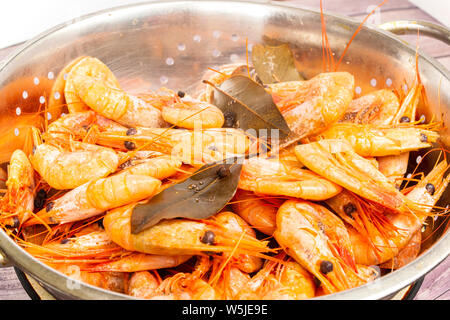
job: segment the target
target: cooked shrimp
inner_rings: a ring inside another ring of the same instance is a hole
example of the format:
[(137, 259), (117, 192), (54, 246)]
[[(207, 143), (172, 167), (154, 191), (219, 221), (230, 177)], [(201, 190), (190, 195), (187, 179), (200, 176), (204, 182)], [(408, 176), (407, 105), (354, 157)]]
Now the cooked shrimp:
[(222, 111), (218, 108), (210, 103), (194, 99), (188, 96), (184, 96), (183, 98), (178, 98), (178, 101), (162, 107), (162, 118), (167, 122), (176, 126), (189, 129), (214, 128), (221, 128), (224, 123), (224, 117)]
[(386, 210), (385, 207), (375, 207), (360, 200), (350, 193), (345, 193), (329, 200), (326, 202), (352, 227), (348, 229), (356, 261), (361, 264), (368, 265), (377, 265), (392, 259), (399, 254), (400, 250), (405, 247), (413, 236), (421, 227), (432, 208), (445, 190), (450, 180), (450, 174), (443, 178), (448, 167), (446, 161), (442, 161), (423, 179), (407, 194), (406, 198), (415, 204), (421, 210), (416, 210), (415, 215), (398, 213), (398, 212)]
[(319, 133), (324, 130), (331, 124), (339, 120), (345, 113), (353, 97), (354, 87), (354, 79), (352, 75), (346, 72), (337, 72), (335, 73), (322, 73), (306, 81), (299, 81), (285, 82), (270, 84), (268, 89), (291, 130), (301, 138)]
[(275, 230), (276, 224), (276, 215), (278, 208), (263, 198), (265, 197), (258, 197), (255, 193), (239, 189), (238, 189), (232, 202), (232, 209), (242, 218), (253, 227), (265, 234), (272, 235)]
[(84, 271), (80, 269), (80, 267), (75, 264), (66, 265), (60, 264), (55, 265), (50, 263), (47, 264), (52, 267), (52, 268), (66, 275), (72, 279), (98, 287), (104, 289), (120, 293), (124, 293), (126, 292), (129, 275), (128, 273), (120, 272), (94, 272)]
[(237, 268), (230, 265), (225, 267), (217, 284), (213, 287), (218, 295), (218, 298), (223, 300), (238, 299), (237, 295), (251, 280), (250, 275)]
[(346, 140), (323, 140), (316, 142), (296, 146), (295, 152), (300, 161), (310, 169), (316, 173), (353, 192), (362, 197), (398, 212), (406, 214), (412, 214), (412, 210), (420, 210), (420, 208), (410, 201), (394, 187), (384, 175), (368, 160), (358, 155)]
[(320, 280), (325, 292), (331, 293), (351, 288), (372, 280), (374, 274), (364, 277), (356, 268), (352, 261), (353, 257), (349, 244), (347, 230), (343, 223), (330, 212), (318, 205), (298, 200), (288, 200), (279, 209), (277, 215), (277, 228), (274, 234), (275, 239), (285, 250), (291, 256), (302, 266)]
[(131, 275), (128, 286), (127, 290), (127, 294), (138, 298), (145, 299), (149, 299), (154, 296), (156, 291), (160, 284), (160, 281), (151, 273), (147, 271), (139, 271), (141, 272), (136, 272)]
[(140, 128), (135, 128), (132, 132), (128, 131), (103, 132), (99, 133), (96, 142), (101, 145), (128, 150), (150, 150), (160, 152), (178, 159), (187, 164), (204, 164), (245, 154), (249, 148), (250, 144), (250, 139), (240, 130), (228, 128), (208, 129), (192, 131), (181, 129)]
[(131, 164), (124, 169), (119, 174), (143, 175), (155, 178), (161, 180), (169, 177), (177, 173), (177, 169), (181, 167), (182, 164), (181, 161), (172, 158), (168, 156), (161, 156), (157, 157), (141, 160), (137, 163), (135, 165)]
[(292, 261), (286, 261), (278, 263), (273, 261), (269, 261), (265, 265), (259, 272), (248, 281), (238, 293), (236, 299), (251, 300), (261, 299), (266, 300), (300, 300), (314, 297), (315, 293), (315, 287), (312, 276), (297, 263)]
[[(401, 181), (407, 170), (409, 156), (409, 152), (406, 152), (399, 155), (393, 156), (380, 157), (377, 159), (380, 165), (380, 171), (398, 187), (400, 187)], [(417, 107), (419, 102), (422, 85), (414, 85), (409, 91), (407, 95), (404, 99), (395, 117), (392, 119), (392, 123), (406, 123), (415, 121)]]
[(342, 190), (339, 186), (325, 179), (309, 170), (303, 169), (299, 166), (285, 164), (275, 160), (266, 159), (260, 157), (256, 158), (252, 158), (245, 162), (242, 169), (239, 184), (239, 188), (246, 190), (269, 195), (278, 195), (294, 197), (313, 200), (324, 200), (337, 194)]
[(100, 82), (104, 83), (110, 87), (119, 89), (120, 85), (117, 79), (108, 67), (98, 59), (91, 57), (83, 57), (70, 67), (70, 63), (66, 68), (70, 68), (70, 70), (67, 74), (64, 90), (64, 94), (68, 109), (70, 113), (89, 110), (88, 105), (83, 102), (78, 93), (75, 86), (77, 80), (81, 78), (93, 78)]
[(30, 160), (34, 168), (51, 187), (57, 189), (72, 189), (82, 185), (87, 182), (94, 179), (104, 177), (116, 170), (119, 163), (119, 159), (116, 153), (111, 149), (91, 144), (74, 141), (71, 144), (73, 150), (68, 150), (45, 143), (35, 145), (34, 151), (30, 156)]
[(5, 195), (0, 201), (0, 207), (1, 211), (0, 218), (3, 224), (16, 227), (28, 219), (33, 211), (34, 207), (34, 190), (35, 186), (34, 175), (34, 171), (25, 153), (21, 150), (15, 150), (12, 155), (8, 167), (8, 177), (6, 181), (7, 191)]
[(386, 178), (398, 188), (399, 188), (402, 182), (402, 179), (407, 170), (409, 157), (409, 152), (405, 152), (398, 155), (379, 157), (378, 156), (377, 161), (379, 166), (379, 170), (382, 174), (386, 176)]
[(380, 268), (389, 269), (393, 270), (398, 269), (406, 265), (415, 259), (419, 255), (421, 248), (422, 235), (421, 230), (415, 232), (410, 240), (406, 245), (406, 246), (399, 250), (398, 254), (390, 260), (380, 264)]
[(57, 118), (62, 112), (63, 108), (66, 104), (65, 94), (64, 94), (66, 83), (66, 78), (74, 66), (83, 59), (87, 56), (81, 56), (74, 59), (67, 64), (59, 73), (54, 82), (49, 96), (47, 108), (52, 111), (52, 117)]
[[(256, 235), (254, 230), (239, 216), (231, 212), (224, 211), (224, 212), (219, 213), (214, 216), (214, 221), (219, 224), (224, 228), (233, 232), (237, 233), (241, 233), (245, 232), (248, 236), (256, 239)], [(244, 272), (248, 273), (252, 273), (258, 271), (262, 266), (262, 259), (258, 257), (246, 254), (239, 254), (232, 256), (230, 261), (230, 265), (238, 268)], [(227, 253), (223, 253), (222, 258), (227, 259), (229, 255)]]
[(74, 140), (81, 140), (85, 137), (88, 130), (94, 125), (98, 126), (99, 131), (127, 130), (127, 128), (111, 120), (97, 114), (91, 110), (86, 111), (70, 113), (62, 116), (50, 124), (44, 135), (47, 140), (53, 140), (65, 142), (71, 139)]
[(125, 126), (132, 127), (136, 126), (151, 127), (163, 127), (167, 126), (161, 116), (161, 112), (156, 108), (148, 104), (143, 100), (124, 91), (110, 86), (106, 83), (98, 80), (92, 77), (86, 77), (78, 76), (73, 79), (73, 83), (75, 91), (83, 102), (93, 110), (99, 114), (107, 118), (115, 121)]
[(335, 124), (319, 135), (325, 139), (344, 139), (348, 141), (359, 155), (366, 157), (372, 157), (394, 155), (398, 155), (402, 153), (429, 147), (438, 139), (439, 135), (437, 132), (416, 127), (404, 127), (390, 128), (376, 127), (372, 125), (367, 125), (343, 124)]
[(130, 222), (132, 212), (136, 204), (134, 204), (111, 210), (107, 213), (104, 219), (104, 225), (106, 231), (112, 240), (127, 250), (152, 254), (173, 255), (196, 255), (205, 252), (232, 252), (234, 248), (236, 254), (244, 254), (257, 255), (262, 252), (266, 252), (270, 251), (265, 241), (260, 241), (244, 233), (238, 233), (233, 230), (228, 229), (215, 222), (213, 218), (203, 221), (198, 221), (179, 219), (164, 220), (152, 227), (137, 234), (132, 234)]
[(399, 99), (391, 90), (383, 89), (372, 92), (352, 101), (343, 117), (339, 122), (362, 124), (387, 125), (391, 123), (398, 111), (400, 106)]
[(26, 225), (41, 224), (43, 221), (48, 224), (61, 224), (80, 220), (95, 216), (107, 210), (145, 199), (154, 195), (158, 192), (161, 185), (161, 181), (151, 177), (142, 175), (120, 174), (104, 178), (91, 181), (84, 184), (68, 192), (61, 197), (51, 202), (47, 203), (46, 207), (37, 213), (37, 218), (30, 219)]

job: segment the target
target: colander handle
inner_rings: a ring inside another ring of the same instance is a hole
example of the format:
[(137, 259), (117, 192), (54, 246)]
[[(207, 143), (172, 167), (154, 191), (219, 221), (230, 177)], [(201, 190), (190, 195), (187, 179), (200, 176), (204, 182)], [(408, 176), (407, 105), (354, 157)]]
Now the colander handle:
[(6, 267), (10, 267), (13, 266), (11, 262), (7, 259), (6, 255), (0, 250), (0, 268)]
[(429, 22), (425, 21), (403, 20), (387, 22), (377, 26), (382, 29), (393, 33), (397, 35), (416, 34), (419, 29), (419, 34), (431, 37), (439, 40), (449, 45), (450, 45), (450, 30), (446, 27)]

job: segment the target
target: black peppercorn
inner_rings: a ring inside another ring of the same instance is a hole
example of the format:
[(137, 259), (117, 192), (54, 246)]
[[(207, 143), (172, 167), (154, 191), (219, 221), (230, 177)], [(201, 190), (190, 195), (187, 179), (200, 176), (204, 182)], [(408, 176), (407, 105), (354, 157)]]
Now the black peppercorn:
[(218, 174), (219, 178), (222, 178), (227, 177), (230, 173), (229, 169), (225, 167), (221, 167), (217, 172), (217, 176)]
[(224, 112), (224, 123), (223, 127), (227, 128), (231, 128), (235, 126), (236, 120), (236, 114), (232, 111), (228, 110)]
[(322, 261), (320, 265), (320, 269), (321, 273), (326, 274), (333, 271), (333, 266), (332, 262), (325, 260), (323, 261)]
[(434, 195), (435, 191), (435, 186), (433, 184), (429, 183), (427, 183), (426, 186), (426, 190), (432, 195)]
[(185, 96), (185, 92), (181, 91), (178, 91), (177, 94), (180, 98), (183, 98)]
[(126, 132), (126, 134), (127, 136), (134, 135), (137, 133), (137, 129), (135, 128), (129, 128)]
[(209, 231), (206, 231), (201, 239), (201, 242), (206, 244), (210, 245), (214, 244), (215, 239), (215, 235), (214, 232), (207, 230)]
[(129, 150), (134, 150), (136, 147), (135, 143), (130, 141), (125, 141), (124, 144), (125, 148), (127, 148)]

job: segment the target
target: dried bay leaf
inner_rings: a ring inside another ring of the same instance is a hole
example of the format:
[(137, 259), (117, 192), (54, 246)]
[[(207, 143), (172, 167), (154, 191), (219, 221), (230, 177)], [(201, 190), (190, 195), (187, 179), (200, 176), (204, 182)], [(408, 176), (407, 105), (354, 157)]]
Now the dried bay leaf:
[(288, 44), (284, 44), (277, 46), (266, 46), (259, 44), (253, 46), (252, 53), (252, 62), (258, 76), (264, 84), (268, 84), (280, 82), (304, 80), (299, 73), (295, 65), (295, 61), (291, 50), (290, 49)]
[(242, 167), (243, 158), (241, 157), (213, 163), (203, 166), (187, 179), (164, 190), (152, 198), (146, 204), (138, 204), (134, 209), (131, 218), (131, 232), (135, 234), (149, 228), (164, 219), (182, 218), (197, 219), (205, 219), (211, 217), (222, 209), (232, 198), (236, 191)]

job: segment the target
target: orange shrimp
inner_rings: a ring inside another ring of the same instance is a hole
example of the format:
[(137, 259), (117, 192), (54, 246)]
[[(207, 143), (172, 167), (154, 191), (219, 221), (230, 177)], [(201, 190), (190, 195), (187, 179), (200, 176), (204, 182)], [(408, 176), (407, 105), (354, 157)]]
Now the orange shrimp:
[(342, 190), (339, 186), (310, 171), (294, 165), (280, 162), (278, 161), (259, 157), (257, 158), (252, 158), (245, 162), (242, 169), (238, 187), (241, 189), (269, 195), (279, 195), (314, 200), (324, 200), (337, 194)]
[(291, 130), (301, 138), (304, 138), (319, 133), (335, 122), (342, 118), (346, 111), (353, 97), (354, 87), (354, 79), (352, 75), (346, 72), (339, 72), (335, 73), (322, 73), (306, 81), (299, 81), (285, 82), (270, 84), (268, 90), (272, 95), (273, 99), (286, 121)]
[(332, 293), (358, 286), (374, 279), (376, 275), (375, 271), (365, 274), (360, 272), (355, 263), (350, 240), (344, 223), (332, 213), (319, 205), (298, 200), (287, 200), (279, 209), (277, 215), (277, 226), (274, 236), (277, 241), (285, 250), (291, 256), (303, 267), (319, 279), (326, 293)]
[(344, 193), (338, 197), (330, 199), (326, 202), (336, 212), (351, 226), (348, 231), (357, 263), (368, 265), (381, 264), (397, 256), (401, 249), (405, 248), (413, 236), (422, 226), (429, 213), (446, 188), (450, 180), (450, 174), (443, 178), (448, 167), (446, 160), (442, 161), (406, 195), (406, 199), (414, 204), (419, 208), (414, 215), (401, 213), (389, 210), (382, 206), (376, 206), (366, 203), (350, 193)]
[(17, 227), (31, 216), (34, 208), (34, 190), (35, 186), (34, 171), (25, 153), (21, 150), (15, 150), (12, 155), (8, 167), (8, 179), (6, 180), (7, 192), (0, 202), (1, 213), (0, 218), (5, 225)]
[(261, 253), (272, 251), (267, 246), (267, 242), (258, 240), (248, 234), (236, 232), (235, 229), (227, 228), (216, 222), (214, 218), (199, 221), (182, 219), (176, 219), (164, 220), (148, 229), (136, 234), (131, 234), (131, 227), (130, 223), (131, 215), (136, 204), (132, 204), (126, 206), (108, 211), (104, 219), (104, 223), (105, 229), (111, 239), (122, 247), (128, 250), (152, 254), (173, 255), (197, 255), (206, 252), (224, 252), (229, 253), (234, 251), (237, 255), (242, 254), (247, 254), (257, 256)]
[(251, 226), (263, 233), (268, 235), (272, 235), (276, 227), (276, 215), (278, 208), (263, 198), (265, 197), (258, 197), (255, 193), (239, 189), (238, 189), (232, 202), (232, 209)]
[(71, 150), (67, 150), (47, 143), (41, 143), (38, 130), (34, 128), (35, 148), (30, 156), (30, 160), (33, 167), (52, 188), (59, 189), (72, 189), (80, 186), (93, 179), (104, 177), (116, 170), (119, 164), (119, 158), (115, 152), (111, 149), (91, 144), (75, 141), (71, 142)]
[(27, 221), (26, 226), (37, 224), (44, 222), (48, 224), (61, 224), (69, 222), (77, 221), (98, 215), (110, 209), (118, 207), (148, 198), (156, 194), (159, 190), (161, 186), (161, 181), (152, 177), (141, 175), (134, 175), (125, 173), (90, 181), (68, 192), (61, 197), (51, 202), (47, 203), (46, 207), (38, 212), (36, 217)]
[[(237, 299), (248, 300), (300, 300), (314, 297), (316, 288), (312, 276), (295, 261), (286, 261), (280, 262), (268, 261), (260, 271), (242, 286), (241, 290), (235, 295)], [(277, 257), (282, 257), (282, 254)]]
[(64, 95), (67, 106), (70, 113), (89, 110), (89, 107), (80, 98), (76, 90), (75, 85), (76, 80), (81, 77), (85, 78), (92, 77), (99, 81), (101, 81), (114, 88), (120, 88), (119, 82), (109, 68), (99, 60), (95, 58), (85, 56), (87, 57), (80, 57), (67, 65), (64, 69), (70, 69), (67, 74), (64, 86)]

